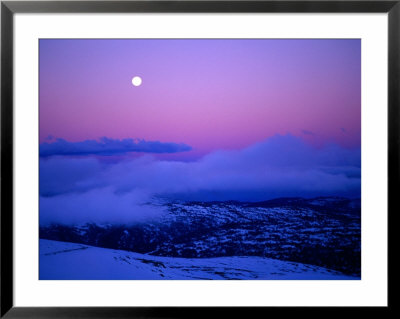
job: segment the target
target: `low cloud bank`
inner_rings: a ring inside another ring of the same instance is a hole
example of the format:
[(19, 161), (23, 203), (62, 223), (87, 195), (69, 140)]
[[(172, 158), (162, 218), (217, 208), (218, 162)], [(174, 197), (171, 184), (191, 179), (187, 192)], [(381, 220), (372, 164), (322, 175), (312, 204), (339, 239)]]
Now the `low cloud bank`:
[(90, 222), (94, 222), (102, 224), (128, 224), (134, 222), (142, 222), (153, 218), (157, 218), (165, 213), (165, 209), (160, 206), (146, 204), (147, 195), (139, 191), (134, 191), (123, 194), (116, 194), (112, 188), (102, 188), (100, 189), (93, 189), (87, 192), (78, 194), (70, 193), (48, 198), (44, 197), (40, 197), (40, 225), (44, 225), (53, 223), (72, 224), (84, 224)]
[(57, 157), (40, 159), (40, 223), (59, 222), (73, 223), (77, 221), (118, 222), (125, 223), (163, 214), (158, 206), (146, 205), (158, 197), (173, 199), (206, 201), (221, 200), (258, 201), (274, 198), (297, 196), (303, 197), (330, 196), (360, 197), (361, 187), (361, 149), (346, 149), (334, 144), (319, 148), (306, 144), (302, 139), (289, 135), (278, 135), (241, 150), (223, 150), (212, 153), (195, 162), (161, 161), (147, 155), (114, 163), (105, 163), (91, 157), (81, 158)]
[(129, 138), (120, 140), (104, 137), (99, 140), (86, 140), (78, 142), (69, 142), (63, 139), (58, 138), (53, 142), (45, 142), (40, 145), (39, 153), (41, 157), (45, 157), (57, 155), (61, 155), (65, 156), (72, 155), (115, 155), (124, 154), (130, 152), (161, 153), (172, 153), (190, 151), (192, 148), (188, 145), (181, 143), (166, 143), (158, 141), (147, 141), (139, 139), (131, 139)]

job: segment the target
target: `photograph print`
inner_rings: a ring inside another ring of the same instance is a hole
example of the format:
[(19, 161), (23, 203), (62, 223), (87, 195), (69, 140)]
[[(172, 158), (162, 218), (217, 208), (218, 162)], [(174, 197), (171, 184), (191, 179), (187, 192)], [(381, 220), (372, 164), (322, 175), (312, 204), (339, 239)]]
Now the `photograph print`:
[(361, 39), (39, 39), (39, 280), (361, 280)]

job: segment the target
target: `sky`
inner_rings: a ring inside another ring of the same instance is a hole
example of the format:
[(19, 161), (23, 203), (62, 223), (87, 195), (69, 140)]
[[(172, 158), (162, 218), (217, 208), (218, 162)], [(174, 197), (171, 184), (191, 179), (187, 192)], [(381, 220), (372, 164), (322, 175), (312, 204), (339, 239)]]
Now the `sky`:
[[(142, 204), (155, 196), (189, 200), (235, 200), (252, 201), (291, 196), (339, 196), (360, 197), (361, 184), (361, 41), (356, 39), (275, 40), (269, 39), (193, 39), (91, 40), (41, 39), (39, 43), (40, 190), (41, 200), (41, 216), (65, 216), (74, 211), (83, 216), (78, 207), (85, 206), (85, 219), (100, 216), (113, 219), (108, 212), (118, 210), (124, 221), (132, 210), (145, 210)], [(141, 86), (134, 86), (131, 79), (136, 76), (142, 77)], [(153, 215), (152, 208), (147, 208), (148, 215)]]
[[(240, 149), (276, 134), (290, 134), (301, 137), (313, 144), (320, 145), (333, 142), (346, 147), (356, 147), (360, 145), (361, 106), (360, 55), (360, 40), (198, 40), (46, 40), (40, 40), (40, 142), (45, 142), (48, 137), (61, 138), (71, 142), (96, 139), (103, 137), (115, 139), (142, 139), (148, 141), (183, 143), (193, 148), (191, 152), (174, 156), (178, 159), (196, 159), (214, 150), (223, 149)], [(143, 83), (138, 87), (133, 86), (131, 80), (135, 76), (141, 76)]]

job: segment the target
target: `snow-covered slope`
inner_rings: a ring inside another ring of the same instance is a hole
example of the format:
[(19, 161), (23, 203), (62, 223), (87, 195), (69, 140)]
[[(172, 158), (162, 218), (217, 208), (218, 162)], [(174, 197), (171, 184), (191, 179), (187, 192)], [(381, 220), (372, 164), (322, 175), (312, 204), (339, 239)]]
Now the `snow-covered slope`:
[(293, 198), (284, 198), (254, 203), (228, 201), (224, 202), (187, 202), (156, 199), (150, 204), (162, 207), (165, 213), (157, 217), (130, 224), (100, 224), (92, 223), (72, 225), (54, 224), (40, 226), (40, 238), (44, 239), (77, 243), (92, 246), (122, 250), (163, 257), (186, 258), (209, 258), (243, 256), (263, 257), (318, 266), (339, 271), (347, 274), (361, 276), (361, 225), (360, 200), (335, 197), (320, 197), (315, 199)]
[(207, 258), (182, 258), (153, 256), (125, 251), (94, 247), (86, 245), (40, 239), (40, 280), (118, 280), (139, 279), (143, 280), (162, 279), (181, 279), (185, 280), (194, 279), (241, 279), (310, 280), (350, 280), (359, 278), (344, 275), (338, 272), (315, 266), (260, 257), (229, 257)]

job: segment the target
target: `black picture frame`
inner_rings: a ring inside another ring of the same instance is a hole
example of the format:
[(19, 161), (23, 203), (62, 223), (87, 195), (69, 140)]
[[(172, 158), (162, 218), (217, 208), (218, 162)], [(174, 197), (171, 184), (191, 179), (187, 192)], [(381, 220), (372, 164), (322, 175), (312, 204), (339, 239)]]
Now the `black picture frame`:
[[(325, 0), (291, 1), (272, 0), (266, 1), (240, 1), (1, 1), (1, 291), (1, 317), (10, 318), (152, 318), (204, 317), (208, 315), (225, 316), (232, 310), (236, 315), (253, 316), (255, 311), (260, 312), (264, 315), (272, 311), (279, 311), (280, 315), (292, 313), (298, 315), (319, 310), (326, 311), (328, 307), (242, 307), (236, 308), (216, 307), (66, 307), (15, 307), (13, 301), (13, 18), (15, 13), (82, 13), (155, 12), (186, 13), (193, 12), (268, 12), (273, 13), (284, 12), (343, 13), (348, 12), (355, 13), (378, 12), (388, 13), (388, 123), (388, 231), (388, 246), (390, 252), (390, 239), (393, 235), (393, 217), (398, 211), (400, 180), (399, 164), (400, 160), (400, 129), (399, 125), (400, 113), (400, 0), (392, 1), (382, 1), (378, 0), (334, 1)], [(356, 311), (387, 312), (393, 308), (393, 295), (390, 290), (390, 284), (393, 280), (393, 270), (389, 275), (388, 307), (346, 307), (345, 311), (350, 314)], [(344, 309), (340, 307), (329, 307), (329, 312), (335, 313)], [(390, 266), (391, 259), (388, 253), (388, 263)]]

